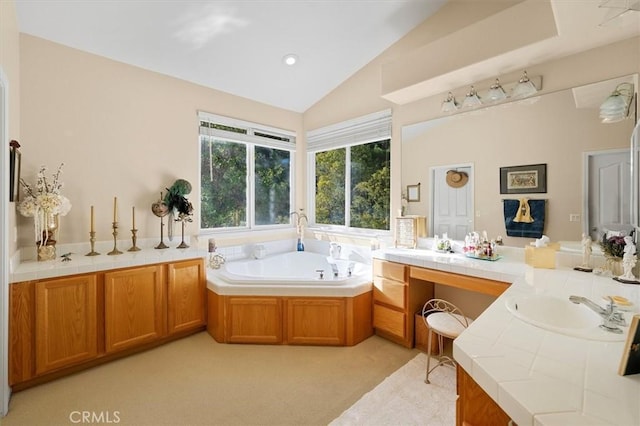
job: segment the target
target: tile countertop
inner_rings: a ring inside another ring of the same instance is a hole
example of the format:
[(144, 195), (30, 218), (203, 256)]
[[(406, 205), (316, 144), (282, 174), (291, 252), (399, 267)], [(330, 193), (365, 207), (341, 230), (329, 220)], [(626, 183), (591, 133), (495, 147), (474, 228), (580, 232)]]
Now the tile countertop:
[(575, 293), (600, 303), (603, 295), (619, 295), (632, 300), (636, 313), (640, 304), (640, 285), (621, 284), (609, 278), (575, 271), (568, 267), (553, 269), (538, 269), (527, 266), (517, 252), (513, 252), (494, 262), (466, 258), (463, 254), (443, 254), (421, 249), (385, 249), (374, 252), (374, 258), (383, 259), (433, 269), (511, 282), (510, 288), (502, 295), (454, 341), (454, 358), (519, 426), (536, 425), (640, 425), (640, 375), (619, 376), (617, 372), (625, 342), (604, 342), (580, 339), (545, 330), (526, 323), (515, 317), (506, 309), (505, 298), (515, 295), (543, 294), (564, 299)]
[(47, 261), (37, 261), (33, 260), (16, 263), (15, 267), (10, 270), (9, 279), (10, 283), (72, 275), (77, 274), (139, 266), (181, 260), (206, 257), (208, 251), (194, 248), (177, 249), (173, 247), (165, 249), (144, 248), (140, 251), (130, 252), (125, 248), (118, 247), (124, 253), (117, 255), (106, 255), (112, 249), (102, 250), (100, 255), (94, 256), (87, 256), (83, 255), (89, 250), (80, 251), (71, 255), (71, 261), (64, 262), (59, 258)]

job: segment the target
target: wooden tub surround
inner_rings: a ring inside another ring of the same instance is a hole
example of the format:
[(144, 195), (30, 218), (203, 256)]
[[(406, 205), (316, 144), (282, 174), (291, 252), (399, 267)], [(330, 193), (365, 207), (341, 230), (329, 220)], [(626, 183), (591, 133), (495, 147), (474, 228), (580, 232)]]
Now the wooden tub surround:
[(209, 289), (207, 290), (208, 310), (207, 332), (219, 343), (281, 344), (340, 346), (352, 346), (373, 335), (372, 322), (372, 291), (352, 297), (278, 296), (244, 296), (220, 295)]

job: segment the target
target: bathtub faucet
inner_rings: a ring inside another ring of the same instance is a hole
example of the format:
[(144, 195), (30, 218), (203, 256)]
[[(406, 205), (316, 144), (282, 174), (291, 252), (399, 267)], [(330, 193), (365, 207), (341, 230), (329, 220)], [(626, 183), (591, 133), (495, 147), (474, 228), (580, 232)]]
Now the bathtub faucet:
[(304, 220), (308, 225), (308, 218), (306, 214), (302, 212), (302, 208), (301, 210), (300, 208), (301, 212), (294, 211), (290, 213), (290, 216), (296, 216), (296, 223), (298, 235), (300, 237), (301, 235), (302, 226), (302, 222), (303, 218)]

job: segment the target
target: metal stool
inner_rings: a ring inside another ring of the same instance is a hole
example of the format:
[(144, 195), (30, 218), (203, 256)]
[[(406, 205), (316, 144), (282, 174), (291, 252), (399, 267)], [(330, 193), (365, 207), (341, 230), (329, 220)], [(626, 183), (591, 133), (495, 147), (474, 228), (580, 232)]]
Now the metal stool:
[[(442, 299), (431, 299), (425, 303), (422, 312), (422, 316), (428, 331), (427, 356), (427, 363), (425, 383), (429, 384), (429, 374), (437, 367), (443, 365), (448, 365), (455, 367), (456, 363), (451, 357), (443, 355), (443, 337), (454, 339), (474, 321), (465, 316), (460, 309), (451, 303)], [(432, 367), (430, 366), (432, 337), (433, 332), (438, 336), (439, 358), (438, 363)]]

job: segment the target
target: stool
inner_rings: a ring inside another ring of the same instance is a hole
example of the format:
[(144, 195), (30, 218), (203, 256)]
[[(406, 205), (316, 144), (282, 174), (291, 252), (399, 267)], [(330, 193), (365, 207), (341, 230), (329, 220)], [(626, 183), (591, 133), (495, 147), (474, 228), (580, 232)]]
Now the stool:
[(437, 367), (443, 365), (449, 365), (455, 367), (456, 363), (451, 357), (443, 355), (443, 337), (454, 339), (474, 321), (465, 316), (460, 309), (451, 303), (442, 299), (431, 299), (425, 303), (422, 312), (423, 319), (429, 331), (427, 348), (431, 349), (432, 336), (435, 332), (438, 338), (439, 358), (437, 365), (430, 367), (431, 350), (427, 351), (427, 363), (425, 383), (429, 384), (429, 374)]

